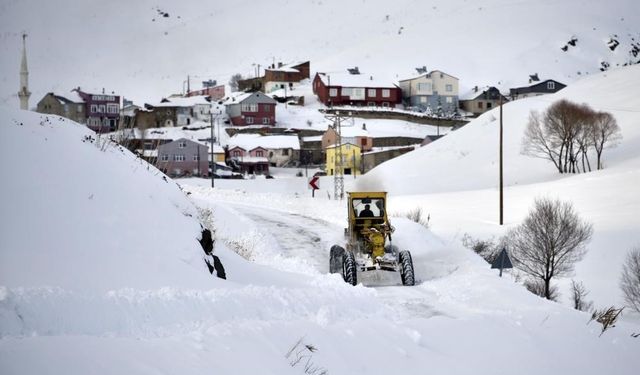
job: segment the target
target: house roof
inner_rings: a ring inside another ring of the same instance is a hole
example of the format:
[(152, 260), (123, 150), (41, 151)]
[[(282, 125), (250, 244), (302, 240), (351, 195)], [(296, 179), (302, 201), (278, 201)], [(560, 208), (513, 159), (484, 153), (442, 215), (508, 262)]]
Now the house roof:
[(487, 91), (491, 89), (495, 89), (497, 90), (498, 89), (492, 86), (483, 86), (481, 87), (477, 87), (477, 91), (475, 88), (469, 90), (465, 92), (461, 95), (459, 95), (459, 100), (473, 100), (478, 98), (482, 95)]
[(295, 135), (278, 135), (262, 136), (258, 134), (237, 134), (227, 140), (230, 147), (238, 146), (246, 150), (252, 150), (258, 147), (264, 148), (268, 150), (273, 149), (287, 149), (300, 150), (300, 145), (299, 138)]
[(387, 79), (383, 77), (377, 77), (367, 74), (332, 73), (318, 73), (319, 77), (326, 86), (357, 87), (382, 88), (395, 88), (397, 87), (392, 79)]
[(196, 105), (210, 105), (210, 102), (206, 100), (206, 96), (194, 96), (190, 97), (178, 97), (166, 98), (162, 99), (160, 103), (149, 104), (154, 107), (192, 107)]
[[(546, 83), (549, 82), (553, 82), (558, 84), (562, 86), (562, 87), (566, 87), (566, 85), (558, 81), (552, 79), (548, 79), (543, 81), (537, 82), (533, 82), (531, 85), (527, 86), (517, 87), (509, 89), (512, 90), (517, 90), (523, 93), (532, 92), (536, 92), (537, 87), (542, 87), (540, 88), (546, 87)], [(546, 91), (548, 90), (544, 90), (542, 91)]]
[(433, 70), (427, 73), (422, 73), (420, 74), (416, 73), (412, 75), (409, 75), (409, 78), (399, 80), (400, 82), (405, 81), (413, 80), (419, 78), (436, 73), (442, 73), (447, 75), (451, 77), (459, 80), (458, 78), (452, 75), (442, 71), (438, 70)]
[(258, 92), (246, 93), (233, 93), (224, 99), (224, 104), (227, 105), (239, 104), (247, 100), (252, 103), (277, 104), (276, 100), (265, 94), (259, 91)]
[(288, 72), (300, 72), (300, 70), (295, 68), (296, 67), (306, 63), (308, 63), (308, 61), (303, 61), (301, 62), (297, 62), (284, 65), (280, 67), (274, 68), (266, 68), (265, 70), (273, 71)]

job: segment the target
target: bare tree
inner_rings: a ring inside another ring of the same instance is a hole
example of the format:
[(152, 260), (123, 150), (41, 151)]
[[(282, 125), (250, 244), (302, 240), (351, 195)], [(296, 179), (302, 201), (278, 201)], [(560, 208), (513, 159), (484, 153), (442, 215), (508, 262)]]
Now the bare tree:
[(241, 74), (237, 73), (233, 75), (232, 75), (230, 79), (229, 84), (230, 87), (232, 92), (238, 91), (239, 90), (238, 81), (242, 80), (243, 78), (243, 76)]
[(640, 313), (640, 245), (631, 250), (628, 254), (624, 264), (620, 284), (627, 305), (636, 311)]
[(569, 274), (577, 261), (581, 260), (586, 252), (586, 244), (590, 239), (593, 231), (591, 224), (582, 221), (575, 212), (571, 203), (544, 198), (540, 198), (535, 200), (533, 209), (521, 225), (511, 230), (507, 235), (507, 241), (512, 251), (514, 265), (521, 270), (532, 277), (541, 280), (544, 284), (544, 297), (550, 300), (551, 294), (550, 286), (552, 278)]
[(598, 112), (595, 116), (591, 130), (591, 139), (597, 155), (597, 169), (599, 170), (603, 168), (601, 160), (604, 148), (609, 147), (613, 147), (618, 144), (622, 137), (620, 131), (620, 129), (614, 117), (610, 113), (602, 112)]
[(557, 301), (559, 295), (558, 288), (554, 285), (550, 285), (547, 287), (543, 281), (537, 278), (529, 278), (524, 281), (524, 285), (527, 290), (534, 294), (548, 299), (552, 301)]
[(604, 148), (614, 145), (619, 139), (619, 128), (611, 113), (598, 113), (585, 104), (576, 104), (564, 99), (553, 103), (544, 113), (531, 112), (522, 143), (522, 153), (531, 156), (551, 160), (559, 173), (573, 173), (591, 171), (591, 166), (588, 158), (591, 147), (595, 149), (598, 159), (598, 169), (601, 169), (601, 156)]
[(585, 299), (588, 294), (588, 292), (586, 288), (582, 282), (577, 282), (573, 279), (571, 285), (571, 290), (574, 309), (581, 311), (589, 311), (593, 309), (593, 302), (587, 301)]

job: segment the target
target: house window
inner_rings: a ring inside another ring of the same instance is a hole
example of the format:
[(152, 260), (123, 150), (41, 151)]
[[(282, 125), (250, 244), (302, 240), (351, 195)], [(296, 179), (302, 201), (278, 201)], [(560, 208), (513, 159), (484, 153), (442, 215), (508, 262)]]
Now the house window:
[(83, 107), (82, 105), (78, 105), (77, 107), (77, 111), (78, 113), (82, 112)]
[(547, 82), (547, 89), (550, 90), (554, 90), (555, 88), (555, 82)]
[(382, 89), (382, 97), (386, 98), (390, 97), (390, 90), (388, 89)]
[(483, 102), (478, 102), (478, 108), (481, 109), (483, 108)]
[(453, 85), (451, 84), (447, 84), (445, 87), (445, 91), (448, 92), (452, 92), (453, 90)]
[(492, 103), (491, 102), (487, 102), (487, 109), (493, 108), (492, 107)]
[(185, 155), (183, 154), (174, 154), (174, 161), (179, 162), (185, 161)]
[(200, 160), (200, 156), (198, 154), (194, 154), (193, 157), (193, 161), (198, 161)]
[(367, 142), (366, 138), (361, 138), (360, 141), (361, 146), (366, 146)]
[(446, 103), (451, 103), (453, 102), (453, 98), (449, 96), (447, 97), (446, 98)]
[(262, 123), (265, 124), (270, 124), (270, 118), (266, 117), (265, 116), (262, 120)]
[(90, 107), (91, 114), (92, 113), (97, 113), (98, 111), (98, 106), (94, 104), (93, 103)]
[(420, 96), (420, 103), (425, 103), (427, 102), (427, 98), (424, 96)]
[(115, 104), (107, 104), (107, 113), (113, 114), (117, 114), (118, 112), (118, 106)]
[(368, 96), (371, 97), (375, 97), (376, 95), (376, 89), (368, 89)]
[(169, 156), (168, 154), (165, 154), (161, 155), (160, 159), (162, 160), (160, 161), (169, 161)]
[(332, 97), (337, 97), (337, 88), (333, 88), (329, 89), (329, 95)]
[(430, 92), (431, 90), (431, 83), (418, 83), (418, 92)]
[(256, 151), (256, 157), (263, 157), (263, 151), (259, 150), (260, 151)]
[(352, 88), (344, 87), (341, 90), (341, 96), (351, 96), (353, 90)]
[(389, 107), (389, 102), (383, 102), (382, 105), (382, 107)]
[(105, 113), (105, 105), (102, 104), (98, 106), (98, 112), (101, 113)]
[(287, 156), (289, 155), (289, 149), (283, 149), (282, 151), (282, 155)]
[(239, 157), (241, 156), (241, 152), (238, 150), (234, 150), (233, 152), (233, 156), (235, 157)]
[(377, 104), (374, 102), (368, 102), (367, 105), (371, 107), (373, 107)]
[(254, 118), (252, 117), (246, 117), (245, 120), (246, 124), (253, 124), (254, 122)]
[(263, 108), (264, 112), (270, 112), (271, 108), (271, 106), (269, 105), (263, 105)]
[(180, 141), (178, 144), (178, 148), (186, 148), (186, 141)]
[(241, 111), (244, 112), (258, 112), (258, 104), (256, 103), (252, 103), (254, 104), (242, 104), (241, 107)]

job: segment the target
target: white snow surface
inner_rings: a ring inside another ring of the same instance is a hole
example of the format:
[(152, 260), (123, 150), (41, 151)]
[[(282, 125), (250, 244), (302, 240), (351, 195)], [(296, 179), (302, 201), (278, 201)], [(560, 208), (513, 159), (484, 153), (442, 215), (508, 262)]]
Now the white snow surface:
[[(1, 109), (2, 168), (11, 178), (0, 190), (3, 209), (0, 254), (0, 368), (3, 374), (63, 373), (68, 374), (156, 373), (215, 374), (304, 374), (304, 365), (294, 359), (304, 354), (303, 363), (332, 374), (427, 373), (448, 374), (517, 373), (635, 374), (640, 362), (637, 352), (639, 324), (631, 314), (601, 336), (600, 326), (565, 304), (548, 302), (529, 293), (508, 274), (501, 279), (482, 259), (460, 245), (459, 236), (467, 229), (477, 234), (492, 234), (501, 231), (487, 211), (495, 190), (492, 186), (456, 184), (450, 192), (429, 191), (428, 180), (446, 177), (423, 170), (423, 179), (378, 168), (376, 174), (426, 186), (421, 194), (392, 184), (389, 209), (395, 229), (394, 244), (412, 251), (418, 285), (402, 287), (397, 274), (359, 275), (361, 284), (352, 288), (337, 275), (327, 274), (329, 246), (344, 242), (345, 203), (327, 198), (332, 179), (324, 176), (315, 198), (310, 198), (306, 179), (290, 173), (296, 170), (274, 169), (274, 180), (217, 180), (213, 190), (208, 180), (187, 179), (165, 182), (160, 173), (114, 145), (103, 148), (81, 140), (94, 133), (69, 121), (21, 111)], [(600, 264), (586, 258), (577, 268), (601, 308), (610, 301), (596, 287), (600, 278), (615, 304), (621, 300), (607, 279), (615, 276), (607, 264), (625, 249), (621, 240), (609, 245), (618, 233), (628, 242), (638, 234), (636, 180), (638, 164), (634, 162), (634, 108), (626, 118), (621, 85), (635, 87), (639, 69), (634, 67), (589, 79), (569, 98), (595, 103), (597, 98), (619, 98), (616, 114), (626, 140), (607, 156), (607, 168), (601, 172), (561, 178), (531, 169), (531, 183), (510, 184), (507, 196), (519, 210), (509, 209), (509, 225), (517, 224), (535, 193), (546, 190), (570, 195), (583, 215), (596, 222), (591, 252)], [(215, 251), (225, 265), (227, 281), (214, 278), (205, 269), (199, 244), (199, 216), (196, 207), (211, 211), (216, 240)], [(473, 180), (477, 164), (456, 164), (456, 147), (475, 145), (482, 138), (472, 129), (492, 127), (481, 119), (424, 148), (431, 147), (450, 137), (457, 142), (447, 163), (451, 169), (459, 167)], [(418, 204), (433, 213), (429, 229), (396, 215)], [(346, 181), (349, 190), (371, 177)], [(414, 151), (403, 158), (420, 157), (428, 151)], [(505, 138), (515, 143), (521, 135), (511, 132)], [(295, 345), (313, 345), (314, 353)], [(536, 163), (523, 158), (524, 168)], [(532, 109), (544, 107), (531, 99)], [(616, 201), (601, 198), (614, 193)]]

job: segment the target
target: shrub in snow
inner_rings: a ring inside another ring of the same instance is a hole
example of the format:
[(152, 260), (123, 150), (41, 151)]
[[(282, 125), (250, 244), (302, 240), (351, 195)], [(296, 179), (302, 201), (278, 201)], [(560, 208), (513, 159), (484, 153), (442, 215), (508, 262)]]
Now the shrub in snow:
[(599, 310), (595, 310), (592, 314), (591, 319), (588, 321), (590, 322), (594, 320), (602, 324), (602, 330), (600, 336), (604, 333), (607, 329), (615, 327), (615, 324), (622, 311), (624, 308), (617, 309), (613, 306), (607, 309)]
[(430, 215), (428, 213), (426, 217), (425, 216), (421, 207), (416, 207), (416, 208), (410, 211), (405, 214), (405, 217), (425, 227), (425, 228), (429, 228)]
[(589, 294), (586, 288), (582, 282), (577, 282), (574, 280), (572, 280), (571, 289), (571, 295), (573, 303), (574, 309), (581, 311), (589, 311), (593, 310), (593, 302), (587, 301), (586, 302), (585, 297)]
[(640, 313), (640, 246), (630, 251), (623, 266), (623, 269), (620, 284), (627, 306)]
[(502, 239), (496, 243), (493, 237), (484, 240), (482, 239), (476, 239), (472, 237), (467, 233), (465, 233), (462, 238), (462, 244), (473, 251), (484, 259), (491, 264), (499, 254), (501, 250), (504, 246), (504, 239)]
[(571, 203), (543, 198), (534, 200), (534, 206), (522, 224), (508, 232), (506, 240), (512, 252), (512, 258), (515, 267), (544, 284), (544, 290), (540, 291), (537, 289), (531, 290), (548, 299), (552, 299), (551, 281), (554, 277), (566, 275), (571, 273), (576, 262), (582, 259), (586, 251), (586, 244), (590, 239), (593, 231), (592, 225), (581, 220), (575, 212)]
[(553, 285), (546, 285), (542, 280), (535, 278), (528, 278), (524, 283), (525, 288), (534, 294), (547, 299), (557, 302), (559, 295), (558, 288)]

